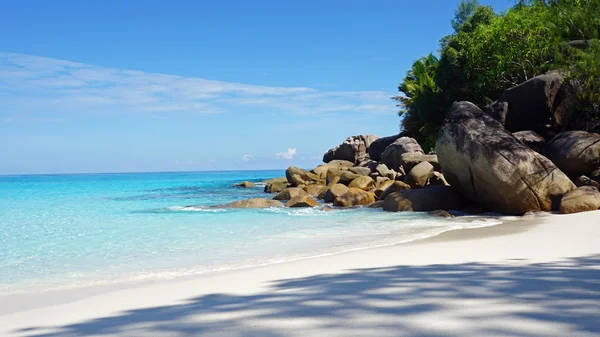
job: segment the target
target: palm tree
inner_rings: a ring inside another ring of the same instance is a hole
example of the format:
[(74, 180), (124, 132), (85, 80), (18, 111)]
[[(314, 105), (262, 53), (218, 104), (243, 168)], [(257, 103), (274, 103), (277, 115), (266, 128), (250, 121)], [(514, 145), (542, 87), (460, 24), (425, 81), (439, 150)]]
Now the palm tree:
[(435, 74), (440, 61), (434, 54), (430, 54), (425, 57), (419, 59), (412, 66), (404, 80), (398, 88), (405, 96), (396, 96), (392, 99), (398, 100), (402, 109), (398, 114), (402, 117), (401, 126), (404, 134), (425, 142), (431, 142), (431, 135), (437, 136), (437, 132), (442, 121), (443, 115), (440, 110), (439, 97), (440, 90), (435, 81)]

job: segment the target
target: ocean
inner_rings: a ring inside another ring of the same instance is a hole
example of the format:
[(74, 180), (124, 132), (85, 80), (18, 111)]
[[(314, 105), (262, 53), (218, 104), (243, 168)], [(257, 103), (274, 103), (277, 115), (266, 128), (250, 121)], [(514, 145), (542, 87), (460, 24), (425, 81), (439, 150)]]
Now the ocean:
[(270, 197), (259, 183), (255, 188), (243, 189), (231, 185), (246, 180), (256, 182), (284, 175), (284, 171), (229, 171), (221, 172), (91, 174), (0, 176), (0, 293), (40, 291), (141, 280), (165, 279), (214, 271), (257, 266), (406, 242), (428, 237), (453, 229), (488, 226), (500, 223), (500, 218), (467, 216), (448, 219), (432, 217), (422, 213), (387, 213), (379, 209), (363, 208), (325, 212), (318, 209), (294, 209), (280, 208), (258, 209), (232, 209), (184, 208), (191, 205), (208, 206), (254, 197)]

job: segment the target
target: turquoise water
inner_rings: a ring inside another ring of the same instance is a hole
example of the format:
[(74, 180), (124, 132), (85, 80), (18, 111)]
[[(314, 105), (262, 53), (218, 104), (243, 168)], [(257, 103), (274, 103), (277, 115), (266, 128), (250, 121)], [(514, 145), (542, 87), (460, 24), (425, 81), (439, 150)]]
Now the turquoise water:
[(324, 212), (317, 209), (184, 209), (190, 205), (208, 206), (253, 197), (268, 197), (260, 185), (251, 189), (232, 187), (234, 183), (246, 180), (258, 182), (265, 179), (284, 175), (284, 171), (245, 171), (239, 172), (152, 173), (8, 176), (0, 176), (0, 291), (7, 292), (42, 290), (145, 279), (160, 279), (211, 271), (260, 265), (409, 241), (457, 228), (477, 227), (499, 223), (495, 220), (465, 217), (452, 219), (433, 218), (419, 213), (389, 213), (366, 208), (331, 212)]

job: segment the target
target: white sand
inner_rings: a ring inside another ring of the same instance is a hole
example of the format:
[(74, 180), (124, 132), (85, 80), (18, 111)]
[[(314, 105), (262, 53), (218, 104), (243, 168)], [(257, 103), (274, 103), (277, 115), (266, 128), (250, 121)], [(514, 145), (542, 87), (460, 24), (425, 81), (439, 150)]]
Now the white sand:
[(449, 232), (434, 238), (411, 244), (355, 252), (270, 266), (118, 288), (86, 288), (52, 293), (0, 296), (0, 336), (264, 336), (579, 336), (600, 336), (600, 211), (566, 216), (549, 216), (487, 228)]

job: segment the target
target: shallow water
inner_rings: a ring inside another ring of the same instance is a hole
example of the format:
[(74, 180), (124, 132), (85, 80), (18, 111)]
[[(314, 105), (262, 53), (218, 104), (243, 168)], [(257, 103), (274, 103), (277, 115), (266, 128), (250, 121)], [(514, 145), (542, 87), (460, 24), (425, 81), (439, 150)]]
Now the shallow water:
[(184, 208), (189, 205), (208, 206), (253, 197), (268, 197), (259, 186), (249, 189), (242, 189), (231, 185), (244, 180), (257, 181), (284, 175), (284, 171), (245, 171), (235, 172), (153, 173), (10, 176), (0, 176), (0, 291), (7, 292), (41, 290), (134, 280), (165, 278), (202, 272), (267, 264), (378, 246), (395, 244), (435, 235), (451, 229), (478, 227), (499, 224), (499, 219), (467, 217), (450, 219), (434, 218), (421, 213), (389, 213), (367, 208), (328, 212), (312, 209), (222, 209)]

